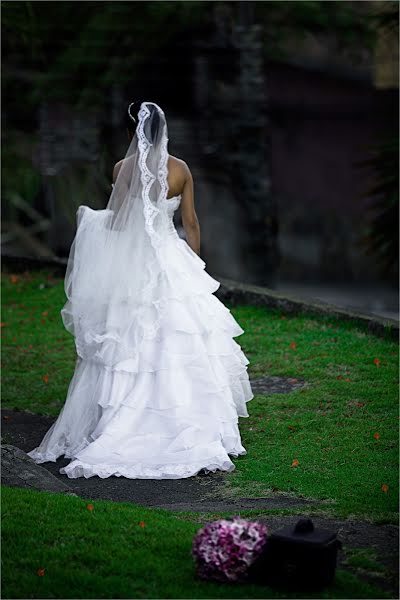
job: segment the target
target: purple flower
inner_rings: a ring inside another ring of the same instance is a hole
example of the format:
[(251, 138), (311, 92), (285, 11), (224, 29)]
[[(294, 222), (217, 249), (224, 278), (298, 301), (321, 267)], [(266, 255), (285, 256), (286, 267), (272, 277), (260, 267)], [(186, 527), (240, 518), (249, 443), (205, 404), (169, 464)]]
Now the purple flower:
[(197, 573), (201, 578), (219, 581), (245, 581), (249, 566), (258, 558), (267, 539), (267, 527), (263, 523), (248, 521), (238, 516), (230, 519), (222, 519), (209, 523), (199, 530), (193, 540), (192, 553), (197, 565)]

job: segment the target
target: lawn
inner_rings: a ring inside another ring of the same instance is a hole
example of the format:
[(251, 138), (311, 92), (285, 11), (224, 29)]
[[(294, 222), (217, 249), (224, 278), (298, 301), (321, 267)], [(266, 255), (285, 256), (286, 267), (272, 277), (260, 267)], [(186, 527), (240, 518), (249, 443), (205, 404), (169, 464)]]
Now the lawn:
[[(351, 515), (380, 522), (398, 523), (398, 345), (393, 339), (374, 336), (364, 326), (319, 316), (291, 315), (262, 307), (241, 306), (230, 309), (245, 331), (243, 335), (236, 338), (249, 359), (249, 373), (252, 378), (273, 375), (306, 380), (307, 386), (287, 394), (257, 395), (248, 405), (250, 418), (240, 420), (243, 443), (249, 453), (234, 460), (237, 469), (227, 477), (226, 496), (258, 497), (279, 493), (285, 493), (321, 500), (320, 508), (327, 514), (343, 517)], [(65, 301), (62, 279), (54, 277), (50, 270), (38, 272), (3, 276), (2, 311), (2, 339), (3, 355), (2, 390), (3, 408), (25, 409), (56, 416), (63, 405), (76, 359), (73, 337), (63, 328), (60, 311)]]
[[(225, 478), (224, 493), (228, 496), (259, 497), (283, 493), (319, 500), (306, 514), (363, 518), (379, 523), (398, 523), (398, 346), (390, 337), (382, 338), (371, 335), (364, 326), (317, 316), (292, 316), (262, 307), (229, 307), (246, 332), (237, 339), (250, 361), (249, 372), (251, 378), (272, 375), (306, 380), (307, 386), (287, 394), (257, 395), (248, 405), (250, 418), (240, 420), (242, 440), (249, 453), (235, 460), (236, 470)], [(381, 598), (390, 596), (341, 569), (337, 570), (334, 585), (321, 592), (293, 593), (252, 585), (220, 585), (198, 581), (190, 551), (193, 536), (201, 524), (220, 516), (216, 514), (179, 514), (122, 503), (77, 498), (2, 486), (3, 597), (12, 598), (314, 598)], [(76, 359), (73, 338), (63, 328), (60, 311), (65, 301), (62, 279), (44, 271), (14, 275), (3, 274), (1, 323), (3, 356), (2, 383), (3, 407), (57, 416), (63, 404)], [(382, 569), (371, 548), (355, 548), (349, 562), (372, 572)], [(274, 513), (291, 514), (291, 509), (264, 511), (263, 516)], [(241, 516), (257, 518), (257, 511), (240, 511)]]
[(2, 573), (2, 598), (287, 598), (385, 598), (390, 596), (361, 581), (345, 570), (337, 569), (334, 584), (322, 591), (298, 593), (252, 584), (229, 584), (223, 585), (197, 580), (195, 565), (190, 553), (193, 538), (199, 526), (164, 510), (143, 508), (127, 503), (116, 503), (97, 500), (93, 502), (77, 498), (43, 492), (2, 487), (2, 538), (3, 544)]

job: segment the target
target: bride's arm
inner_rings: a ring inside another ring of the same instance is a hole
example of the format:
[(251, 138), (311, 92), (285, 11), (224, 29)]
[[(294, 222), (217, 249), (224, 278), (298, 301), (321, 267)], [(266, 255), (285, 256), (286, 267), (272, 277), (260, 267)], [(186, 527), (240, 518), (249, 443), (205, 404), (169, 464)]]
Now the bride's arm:
[(194, 205), (194, 198), (193, 179), (189, 167), (184, 162), (185, 174), (186, 177), (181, 197), (181, 208), (182, 222), (186, 235), (187, 242), (194, 252), (200, 255), (200, 228)]

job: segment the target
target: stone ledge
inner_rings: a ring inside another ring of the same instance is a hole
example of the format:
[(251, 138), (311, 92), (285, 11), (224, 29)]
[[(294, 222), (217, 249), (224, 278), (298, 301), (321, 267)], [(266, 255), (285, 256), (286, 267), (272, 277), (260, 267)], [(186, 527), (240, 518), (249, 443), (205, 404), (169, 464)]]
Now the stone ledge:
[(37, 257), (21, 256), (3, 253), (1, 257), (2, 259), (2, 270), (11, 270), (16, 273), (25, 271), (26, 270), (33, 270), (37, 269), (48, 268), (56, 272), (60, 276), (64, 277), (68, 259), (55, 257), (54, 258), (48, 257)]
[[(326, 316), (349, 321), (359, 324), (367, 325), (369, 331), (378, 336), (388, 336), (394, 339), (399, 339), (399, 321), (394, 319), (380, 317), (372, 313), (363, 313), (347, 309), (337, 305), (327, 303), (316, 299), (304, 298), (287, 293), (283, 294), (269, 288), (240, 282), (213, 275), (222, 285), (214, 294), (222, 301), (229, 302), (233, 305), (244, 304), (259, 306), (266, 306), (270, 308), (282, 310), (286, 313), (295, 315), (301, 313)], [(59, 276), (64, 277), (67, 263), (67, 258), (30, 257), (18, 256), (7, 254), (2, 256), (2, 268), (11, 269), (15, 272), (45, 268), (53, 269)]]
[(32, 489), (57, 493), (63, 493), (76, 496), (72, 489), (58, 478), (51, 473), (45, 468), (36, 463), (31, 457), (18, 447), (10, 444), (1, 444), (1, 463), (2, 467), (1, 480), (1, 484), (11, 487), (16, 487)]
[(312, 315), (321, 315), (366, 325), (371, 333), (380, 336), (388, 335), (393, 338), (398, 339), (399, 335), (399, 321), (394, 319), (380, 317), (371, 313), (362, 313), (316, 299), (304, 298), (287, 293), (283, 294), (269, 288), (239, 282), (215, 276), (222, 284), (215, 294), (220, 300), (236, 305), (245, 304), (257, 306), (264, 306), (275, 309), (279, 309), (288, 314), (296, 315), (302, 313)]

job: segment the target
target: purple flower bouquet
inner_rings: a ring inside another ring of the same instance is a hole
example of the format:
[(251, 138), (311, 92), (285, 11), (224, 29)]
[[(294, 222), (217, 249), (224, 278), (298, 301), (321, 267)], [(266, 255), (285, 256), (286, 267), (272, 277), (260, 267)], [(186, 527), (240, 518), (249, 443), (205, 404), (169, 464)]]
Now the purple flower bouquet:
[(192, 548), (192, 554), (196, 562), (198, 576), (202, 579), (224, 582), (238, 582), (247, 580), (249, 568), (259, 556), (267, 539), (267, 528), (264, 524), (247, 520), (237, 516), (231, 519), (221, 519), (208, 524), (198, 531), (194, 538)]

